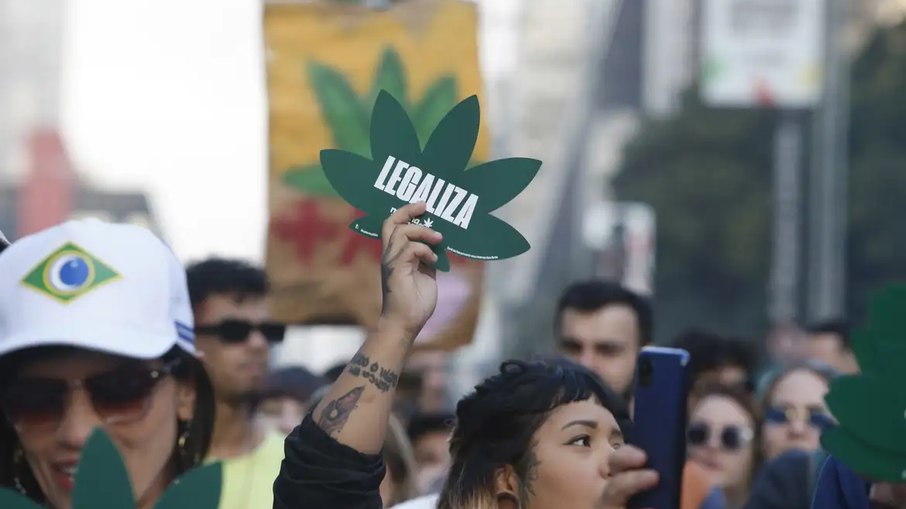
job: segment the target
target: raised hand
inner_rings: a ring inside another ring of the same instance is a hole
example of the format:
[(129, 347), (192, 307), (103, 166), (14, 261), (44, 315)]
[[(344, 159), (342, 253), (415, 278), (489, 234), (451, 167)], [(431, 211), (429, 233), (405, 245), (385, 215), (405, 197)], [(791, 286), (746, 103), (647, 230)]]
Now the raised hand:
[(424, 203), (408, 204), (399, 209), (384, 222), (382, 229), (383, 249), (381, 267), (383, 301), (381, 321), (400, 331), (411, 340), (415, 338), (434, 311), (437, 301), (437, 289), (435, 264), (438, 258), (429, 246), (439, 244), (442, 239), (441, 234), (427, 227), (411, 224), (411, 220), (424, 214), (426, 207)]

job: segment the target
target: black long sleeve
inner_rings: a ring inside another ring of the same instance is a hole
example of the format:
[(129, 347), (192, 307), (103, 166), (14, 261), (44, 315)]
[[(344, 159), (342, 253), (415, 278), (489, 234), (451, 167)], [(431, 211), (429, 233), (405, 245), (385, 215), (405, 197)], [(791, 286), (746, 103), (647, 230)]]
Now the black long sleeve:
[(361, 453), (336, 441), (316, 425), (309, 414), (285, 441), (285, 457), (274, 485), (274, 509), (382, 509), (382, 503), (379, 488), (385, 473), (385, 467), (382, 455), (369, 455)]

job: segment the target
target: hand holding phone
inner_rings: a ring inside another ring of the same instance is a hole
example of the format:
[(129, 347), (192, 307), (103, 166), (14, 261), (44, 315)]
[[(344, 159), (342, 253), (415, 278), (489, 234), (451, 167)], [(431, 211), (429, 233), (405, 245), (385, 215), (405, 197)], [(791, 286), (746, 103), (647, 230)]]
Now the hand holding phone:
[(685, 437), (687, 398), (689, 389), (688, 374), (689, 354), (685, 350), (659, 347), (644, 347), (640, 353), (637, 365), (634, 398), (633, 426), (629, 435), (629, 442), (645, 452), (648, 459), (646, 467), (658, 471), (659, 479), (658, 485), (631, 498), (629, 508), (679, 509), (683, 469), (686, 460)]

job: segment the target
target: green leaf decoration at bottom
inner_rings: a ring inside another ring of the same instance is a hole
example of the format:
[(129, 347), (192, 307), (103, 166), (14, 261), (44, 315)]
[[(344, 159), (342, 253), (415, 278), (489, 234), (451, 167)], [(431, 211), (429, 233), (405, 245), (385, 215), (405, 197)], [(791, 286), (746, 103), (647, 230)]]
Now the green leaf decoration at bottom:
[(91, 435), (82, 451), (75, 479), (75, 486), (73, 492), (73, 509), (132, 509), (136, 506), (130, 479), (125, 465), (115, 445), (99, 427)]
[(313, 164), (311, 165), (292, 167), (284, 173), (282, 179), (285, 184), (296, 189), (315, 196), (332, 197), (337, 196), (337, 193), (327, 178), (320, 164)]
[(25, 496), (6, 488), (0, 488), (0, 506), (4, 509), (45, 509), (45, 508)]
[(822, 446), (850, 468), (870, 480), (877, 481), (901, 482), (906, 481), (906, 456), (870, 447), (870, 446), (841, 426), (823, 432), (821, 439)]
[(153, 509), (217, 509), (220, 503), (222, 484), (222, 462), (216, 462), (190, 471), (177, 480), (174, 484), (167, 489)]
[(459, 255), (477, 259), (496, 260), (510, 258), (522, 254), (530, 249), (530, 244), (515, 228), (497, 217), (491, 215), (476, 216), (468, 230), (452, 229), (448, 231), (445, 244), (454, 244), (457, 248), (447, 248), (452, 252)]

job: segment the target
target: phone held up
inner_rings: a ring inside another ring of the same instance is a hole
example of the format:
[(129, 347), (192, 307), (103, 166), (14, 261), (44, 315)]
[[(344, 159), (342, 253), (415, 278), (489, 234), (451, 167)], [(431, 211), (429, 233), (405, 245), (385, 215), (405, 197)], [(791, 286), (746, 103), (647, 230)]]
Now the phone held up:
[(659, 483), (655, 488), (641, 493), (630, 500), (629, 508), (679, 509), (683, 469), (686, 458), (686, 429), (687, 398), (689, 390), (688, 367), (690, 356), (685, 350), (660, 347), (644, 347), (640, 353), (637, 366), (634, 396), (633, 426), (629, 435), (629, 442), (645, 451), (648, 459), (647, 467), (659, 472)]

